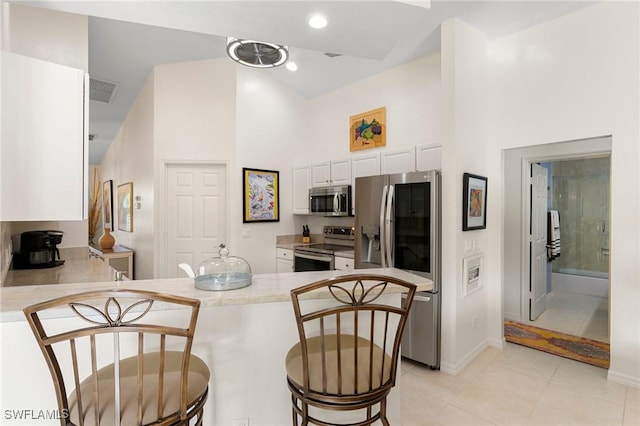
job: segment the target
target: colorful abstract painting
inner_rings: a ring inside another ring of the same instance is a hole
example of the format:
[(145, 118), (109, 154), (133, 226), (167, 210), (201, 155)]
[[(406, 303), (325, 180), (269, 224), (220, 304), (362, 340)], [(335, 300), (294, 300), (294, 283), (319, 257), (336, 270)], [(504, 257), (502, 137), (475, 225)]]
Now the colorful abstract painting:
[(475, 175), (468, 173), (463, 173), (463, 225), (462, 230), (465, 231), (481, 229), (486, 229), (486, 223), (487, 183), (487, 178), (482, 176)]
[(366, 149), (386, 146), (386, 109), (384, 107), (369, 111), (350, 117), (350, 151), (356, 151)]
[(266, 170), (243, 168), (243, 209), (244, 213), (243, 218), (243, 223), (252, 222), (279, 221), (279, 172)]

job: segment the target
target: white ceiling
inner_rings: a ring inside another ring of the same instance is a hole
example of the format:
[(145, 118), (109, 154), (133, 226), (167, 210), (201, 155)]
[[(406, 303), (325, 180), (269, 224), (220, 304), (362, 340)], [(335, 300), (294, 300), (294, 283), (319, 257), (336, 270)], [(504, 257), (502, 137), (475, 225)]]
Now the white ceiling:
[[(90, 163), (98, 164), (115, 136), (152, 67), (157, 64), (226, 57), (225, 45), (227, 36), (289, 45), (290, 59), (298, 64), (299, 70), (293, 73), (283, 67), (263, 70), (305, 98), (313, 98), (366, 77), (439, 50), (440, 46), (440, 23), (450, 18), (458, 17), (481, 30), (491, 39), (496, 38), (571, 12), (595, 2), (577, 1), (424, 1), (430, 8), (416, 6), (399, 1), (380, 0), (370, 1), (243, 1), (196, 1), (177, 0), (173, 1), (28, 1), (19, 3), (74, 13), (89, 15), (89, 72), (92, 77), (119, 83), (119, 88), (110, 104), (90, 101), (90, 133), (97, 135), (90, 147)], [(312, 30), (305, 22), (312, 13), (323, 13), (330, 22), (324, 30)], [(342, 56), (330, 58), (324, 53), (336, 53)]]

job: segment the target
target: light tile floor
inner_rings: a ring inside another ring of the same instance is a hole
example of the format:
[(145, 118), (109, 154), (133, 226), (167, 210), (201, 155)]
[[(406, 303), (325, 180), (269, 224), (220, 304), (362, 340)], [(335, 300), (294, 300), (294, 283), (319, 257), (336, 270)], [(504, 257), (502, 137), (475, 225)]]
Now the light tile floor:
[(521, 425), (525, 426), (570, 425), (597, 425), (640, 426), (640, 390), (606, 380), (606, 370), (507, 342), (505, 349), (487, 348), (456, 377), (440, 371), (435, 371), (414, 362), (403, 360), (401, 368), (402, 416), (404, 426), (451, 425), (463, 426), (482, 425)]
[(547, 298), (547, 309), (531, 324), (537, 327), (552, 330), (605, 342), (609, 342), (608, 298), (587, 295), (571, 292), (561, 292), (555, 291)]

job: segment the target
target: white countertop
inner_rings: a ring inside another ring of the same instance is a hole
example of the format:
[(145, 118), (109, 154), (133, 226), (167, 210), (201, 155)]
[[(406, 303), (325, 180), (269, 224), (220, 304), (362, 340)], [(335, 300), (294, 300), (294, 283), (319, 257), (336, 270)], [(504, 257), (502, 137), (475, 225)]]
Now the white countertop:
[(67, 283), (108, 281), (114, 279), (114, 275), (115, 271), (106, 263), (98, 259), (89, 257), (89, 247), (83, 247), (79, 248), (60, 248), (61, 257), (65, 262), (63, 265), (51, 268), (33, 269), (25, 269), (19, 270), (13, 269), (9, 270), (2, 284), (3, 287), (34, 285), (62, 284)]
[(333, 277), (354, 274), (372, 274), (396, 277), (417, 285), (417, 291), (428, 291), (433, 288), (431, 280), (394, 268), (381, 268), (350, 271), (328, 271), (263, 274), (257, 274), (252, 277), (252, 284), (244, 288), (226, 291), (208, 291), (196, 289), (192, 279), (184, 278), (153, 280), (138, 280), (115, 282), (116, 281), (67, 284), (9, 287), (0, 288), (0, 322), (21, 321), (25, 319), (22, 310), (26, 306), (66, 295), (88, 291), (121, 288), (157, 291), (201, 300), (202, 306), (242, 305), (289, 301), (291, 289), (317, 281)]

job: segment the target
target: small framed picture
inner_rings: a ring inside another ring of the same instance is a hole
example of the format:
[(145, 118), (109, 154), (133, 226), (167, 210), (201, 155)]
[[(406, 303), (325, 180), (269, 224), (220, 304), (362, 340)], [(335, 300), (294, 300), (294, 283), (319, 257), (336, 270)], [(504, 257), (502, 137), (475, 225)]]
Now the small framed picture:
[(133, 232), (133, 182), (129, 182), (124, 184), (118, 185), (117, 195), (118, 203), (118, 229), (127, 232)]
[(462, 230), (465, 231), (482, 229), (486, 229), (486, 213), (487, 191), (487, 178), (469, 173), (463, 173), (463, 215)]
[(463, 296), (465, 296), (476, 291), (482, 287), (483, 275), (484, 275), (483, 254), (476, 254), (463, 258)]
[(275, 171), (256, 169), (243, 168), (243, 223), (260, 222), (268, 222), (279, 221), (279, 172)]
[(103, 198), (103, 228), (112, 231), (114, 230), (113, 225), (113, 193), (112, 195), (113, 187), (113, 180), (108, 180), (103, 183), (103, 190), (102, 194)]

